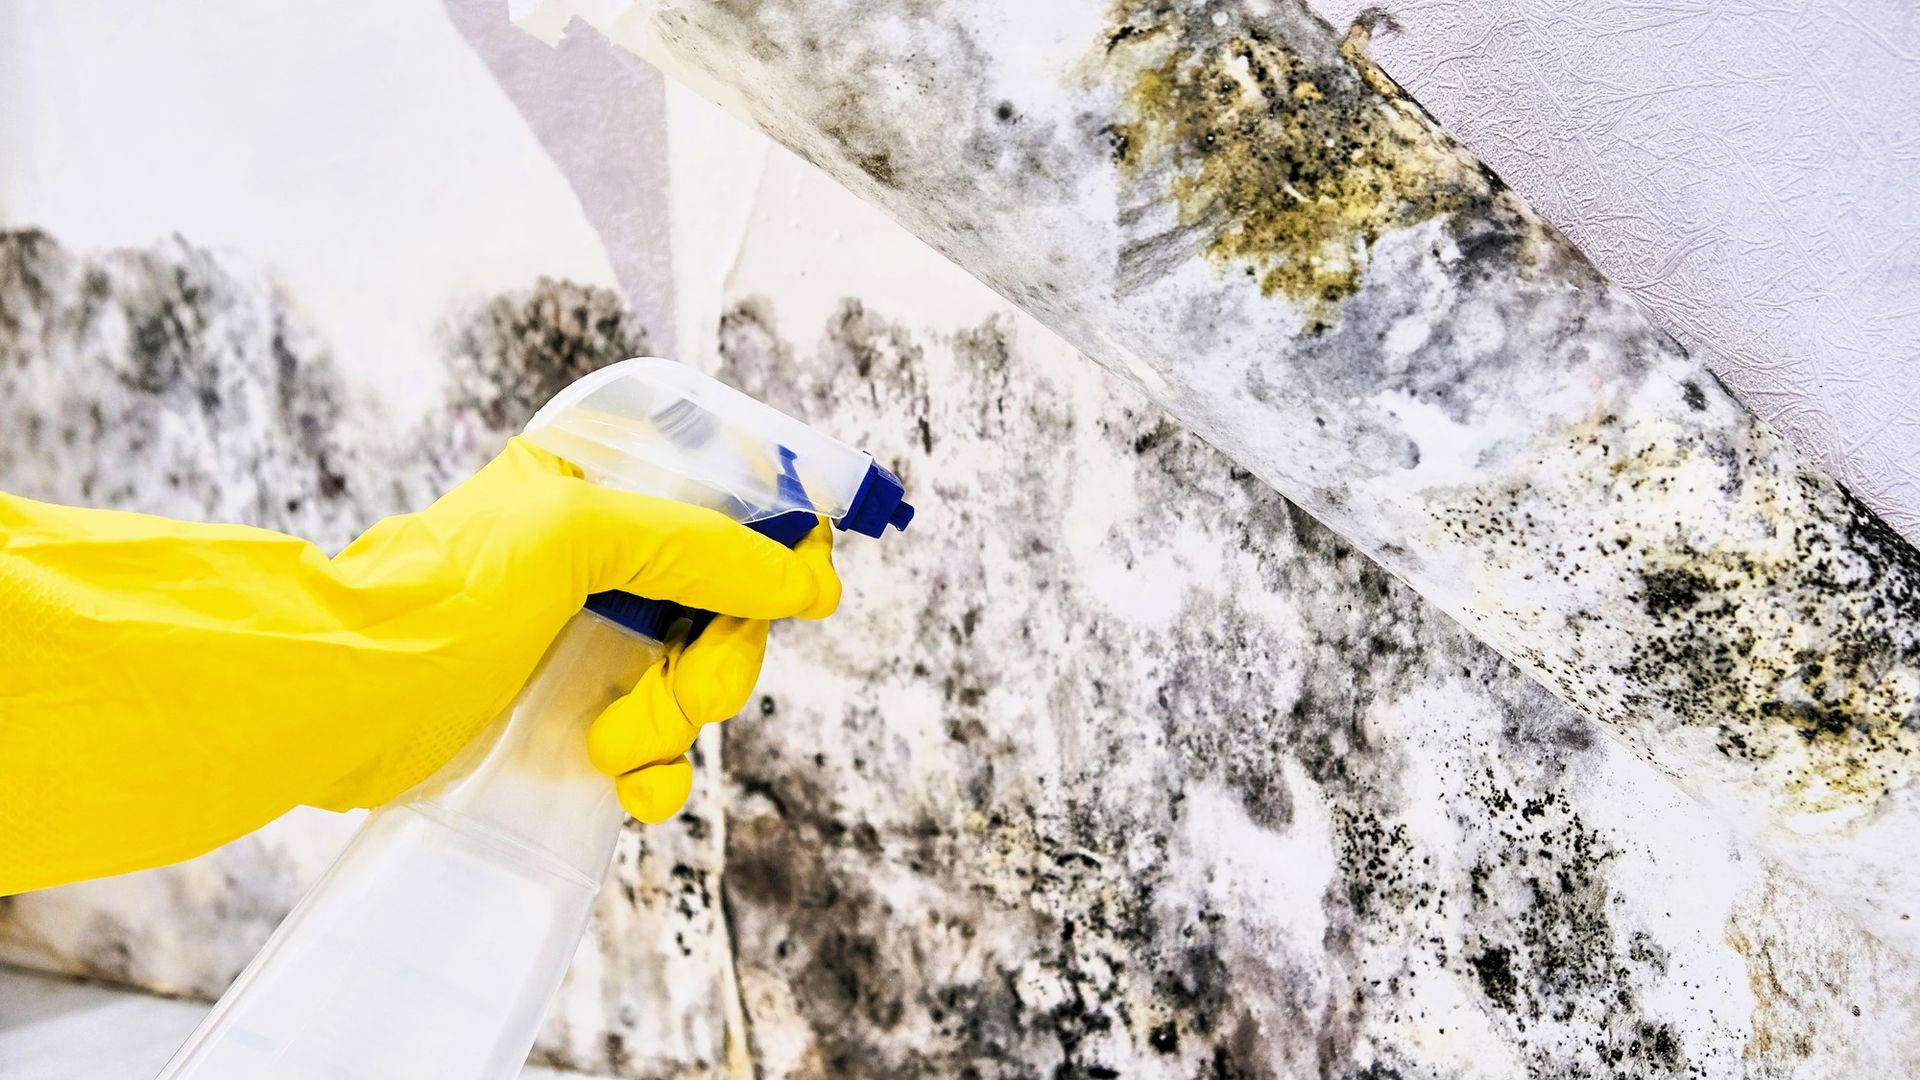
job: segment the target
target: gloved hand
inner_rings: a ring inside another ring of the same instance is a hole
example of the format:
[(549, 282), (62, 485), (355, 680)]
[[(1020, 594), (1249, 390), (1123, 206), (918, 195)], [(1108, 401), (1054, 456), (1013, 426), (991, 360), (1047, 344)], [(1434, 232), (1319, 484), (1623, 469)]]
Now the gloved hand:
[(382, 520), (332, 560), (304, 541), (262, 530), (50, 505), (0, 496), (0, 894), (178, 861), (218, 846), (303, 803), (333, 809), (378, 805), (431, 774), (512, 700), (557, 632), (592, 592), (621, 589), (724, 613), (691, 646), (674, 650), (593, 725), (589, 751), (635, 817), (662, 821), (686, 800), (691, 772), (684, 756), (700, 726), (736, 713), (752, 690), (764, 651), (768, 618), (827, 616), (839, 602), (828, 529), (816, 529), (792, 551), (711, 511), (590, 485), (562, 460), (516, 438), (498, 458), (425, 511)]

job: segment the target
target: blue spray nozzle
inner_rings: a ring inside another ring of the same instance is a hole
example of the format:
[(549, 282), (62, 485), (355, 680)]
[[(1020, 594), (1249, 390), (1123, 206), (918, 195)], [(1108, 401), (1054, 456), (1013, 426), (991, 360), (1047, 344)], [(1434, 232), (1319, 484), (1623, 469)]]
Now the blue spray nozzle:
[(876, 538), (881, 537), (889, 525), (898, 530), (905, 530), (915, 514), (914, 507), (903, 499), (905, 489), (895, 474), (874, 462), (869, 467), (849, 505), (848, 511), (838, 522), (839, 528)]
[[(698, 636), (714, 614), (669, 601), (651, 599), (613, 590), (588, 597), (585, 609), (652, 640), (664, 640), (676, 622), (684, 618), (691, 622), (691, 636)], [(890, 527), (904, 531), (914, 518), (915, 508), (903, 498), (903, 486), (894, 474), (877, 464), (871, 465), (838, 528), (878, 538)], [(747, 522), (747, 527), (791, 548), (818, 524), (819, 518), (810, 511), (793, 510)], [(792, 469), (794, 455), (783, 446), (780, 453), (785, 471), (779, 482), (784, 494), (791, 483), (797, 501), (804, 501), (804, 490)]]

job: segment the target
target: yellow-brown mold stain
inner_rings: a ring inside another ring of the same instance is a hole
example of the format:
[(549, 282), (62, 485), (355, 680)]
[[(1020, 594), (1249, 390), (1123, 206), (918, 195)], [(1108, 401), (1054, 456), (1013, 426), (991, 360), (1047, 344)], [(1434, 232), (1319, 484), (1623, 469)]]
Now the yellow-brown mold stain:
[(1110, 127), (1114, 157), (1125, 185), (1163, 184), (1177, 207), (1179, 228), (1199, 231), (1205, 255), (1221, 268), (1243, 268), (1266, 295), (1286, 297), (1307, 308), (1310, 329), (1331, 324), (1335, 303), (1359, 290), (1373, 243), (1384, 233), (1447, 214), (1461, 213), (1493, 196), (1499, 183), (1363, 56), (1364, 34), (1312, 58), (1254, 24), (1217, 24), (1206, 12), (1141, 11), (1128, 4), (1116, 17), (1104, 54), (1105, 73), (1125, 88), (1119, 114)]
[[(1906, 723), (1917, 709), (1913, 679), (1881, 670), (1891, 659), (1870, 620), (1859, 620), (1850, 599), (1821, 596), (1798, 561), (1769, 558), (1731, 546), (1708, 552), (1684, 546), (1646, 551), (1640, 574), (1641, 603), (1654, 617), (1652, 630), (1637, 640), (1627, 667), (1641, 673), (1667, 672), (1688, 677), (1664, 679), (1667, 706), (1716, 726), (1719, 748), (1730, 757), (1763, 767), (1797, 812), (1821, 814), (1874, 805), (1892, 789), (1911, 783), (1917, 739)], [(1787, 604), (1768, 602), (1788, 589), (1806, 596), (1805, 602)]]
[(1749, 1037), (1742, 1056), (1764, 1076), (1790, 1073), (1818, 1054), (1829, 1054), (1845, 1046), (1852, 1033), (1841, 1015), (1842, 1009), (1858, 1019), (1863, 1011), (1844, 997), (1848, 987), (1859, 983), (1854, 963), (1859, 954), (1849, 939), (1808, 932), (1816, 918), (1806, 908), (1804, 894), (1769, 880), (1762, 888), (1743, 897), (1726, 919), (1724, 942), (1745, 961), (1752, 1000)]
[[(1912, 628), (1920, 610), (1920, 570), (1909, 547), (1835, 484), (1803, 475), (1749, 469), (1736, 494), (1724, 495), (1725, 532), (1708, 540), (1680, 530), (1637, 529), (1629, 550), (1639, 556), (1637, 602), (1644, 620), (1623, 670), (1630, 678), (1663, 688), (1662, 706), (1693, 723), (1713, 725), (1721, 752), (1761, 769), (1797, 813), (1828, 814), (1866, 808), (1913, 780), (1920, 737), (1911, 725), (1920, 712), (1920, 641)], [(1615, 491), (1626, 498), (1687, 503), (1725, 465), (1690, 438), (1629, 443), (1610, 472)]]

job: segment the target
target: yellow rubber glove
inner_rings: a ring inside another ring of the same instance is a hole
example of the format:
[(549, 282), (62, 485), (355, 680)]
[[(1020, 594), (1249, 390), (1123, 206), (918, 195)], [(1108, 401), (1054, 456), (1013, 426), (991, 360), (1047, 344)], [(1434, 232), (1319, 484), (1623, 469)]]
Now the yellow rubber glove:
[(685, 801), (691, 774), (683, 756), (699, 726), (737, 712), (756, 680), (771, 617), (825, 617), (840, 598), (825, 527), (790, 550), (708, 510), (592, 486), (566, 463), (517, 438), (487, 467), (423, 512), (382, 520), (332, 560), (304, 541), (259, 529), (56, 506), (0, 495), (0, 895), (189, 858), (261, 826), (299, 803), (337, 809), (377, 805), (430, 775), (512, 700), (551, 641), (590, 593), (617, 588), (725, 613), (692, 646), (675, 650), (593, 726), (592, 759), (617, 778), (623, 805), (649, 822), (665, 819)]

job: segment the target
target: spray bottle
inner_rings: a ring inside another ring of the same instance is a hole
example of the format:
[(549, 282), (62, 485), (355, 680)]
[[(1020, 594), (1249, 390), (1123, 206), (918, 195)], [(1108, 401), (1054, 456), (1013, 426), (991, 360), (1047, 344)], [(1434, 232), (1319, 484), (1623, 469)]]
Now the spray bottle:
[[(504, 1078), (518, 1075), (586, 924), (625, 819), (610, 780), (591, 767), (586, 752), (588, 725), (608, 704), (632, 688), (682, 619), (697, 633), (706, 613), (623, 593), (601, 593), (566, 625), (507, 710), (431, 778), (374, 813), (164, 1069), (161, 1080)], [(526, 438), (578, 466), (590, 482), (710, 507), (790, 546), (825, 516), (842, 528), (875, 537), (907, 526), (913, 513), (896, 478), (866, 455), (677, 362), (641, 357), (598, 370), (561, 391), (528, 422)]]

